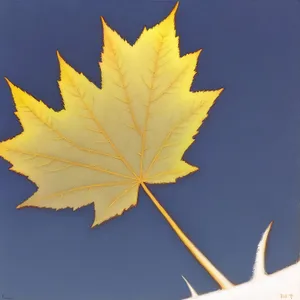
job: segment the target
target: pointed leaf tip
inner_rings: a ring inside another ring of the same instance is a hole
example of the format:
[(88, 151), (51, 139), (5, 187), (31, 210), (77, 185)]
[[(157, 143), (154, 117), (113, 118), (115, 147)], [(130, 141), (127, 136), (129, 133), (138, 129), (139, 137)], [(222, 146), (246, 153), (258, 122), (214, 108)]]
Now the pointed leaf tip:
[(16, 95), (16, 91), (17, 92), (21, 89), (19, 88), (14, 84), (6, 77), (3, 78), (6, 80), (6, 81), (10, 89), (11, 93), (13, 97), (13, 102), (14, 100), (15, 104), (18, 104), (16, 103), (22, 99), (18, 99), (20, 98), (18, 97), (13, 96)]
[(111, 31), (113, 31), (108, 25), (104, 18), (104, 17), (101, 16), (100, 18), (102, 23), (103, 33), (103, 43), (104, 47), (106, 45), (107, 39), (109, 36)]
[(195, 51), (195, 55), (199, 56), (201, 53), (203, 49), (198, 49), (200, 50)]
[(219, 95), (226, 89), (223, 87), (219, 89)]
[(170, 13), (167, 17), (166, 20), (171, 19), (174, 21), (178, 8), (179, 4), (179, 2), (177, 2)]
[(62, 58), (58, 50), (56, 50), (56, 54), (59, 61), (61, 58)]
[(10, 88), (14, 87), (13, 83), (6, 77), (4, 77), (5, 81), (6, 81)]
[(179, 3), (180, 2), (177, 2), (169, 14), (160, 24), (163, 24), (167, 22), (167, 23), (171, 22), (171, 23), (175, 24), (175, 17), (178, 9)]
[(65, 59), (63, 58), (59, 52), (60, 51), (57, 51), (57, 55), (59, 66), (60, 72), (60, 76), (58, 81), (60, 81), (67, 80), (66, 75), (67, 73), (68, 75), (69, 70), (72, 69)]
[(20, 209), (24, 207), (24, 205), (22, 205), (22, 203), (18, 205), (17, 204), (16, 209)]
[(175, 15), (178, 9), (179, 5), (179, 1), (177, 1), (170, 14), (174, 14)]
[(102, 15), (101, 17), (100, 17), (103, 28), (103, 30), (107, 27), (108, 27), (107, 23)]
[(59, 63), (60, 73), (60, 80), (61, 80), (63, 69), (67, 64), (66, 62), (59, 52), (60, 51), (56, 51), (57, 57)]

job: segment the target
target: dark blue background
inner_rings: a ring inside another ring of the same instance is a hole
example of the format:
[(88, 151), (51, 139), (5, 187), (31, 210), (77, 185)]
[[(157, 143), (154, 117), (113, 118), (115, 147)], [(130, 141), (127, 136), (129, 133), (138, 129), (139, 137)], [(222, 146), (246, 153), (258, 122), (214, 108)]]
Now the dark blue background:
[[(300, 58), (300, 3), (296, 0), (181, 0), (177, 16), (177, 24), (182, 54), (203, 48), (199, 65), (199, 73), (193, 85), (194, 90), (226, 87), (202, 128), (195, 142), (185, 155), (187, 161), (200, 167), (200, 171), (173, 184), (150, 187), (168, 211), (202, 251), (236, 284), (250, 279), (256, 247), (261, 235), (271, 220), (275, 221), (270, 240), (267, 270), (273, 272), (295, 262), (300, 250)], [(180, 274), (185, 275), (198, 292), (204, 293), (219, 288), (188, 252), (144, 193), (140, 193), (138, 207), (96, 229), (89, 229), (93, 219), (92, 205), (76, 212), (30, 209), (16, 210), (15, 207), (35, 191), (35, 186), (25, 178), (8, 170), (9, 164), (1, 159), (0, 164), (0, 292), (17, 300), (102, 300), (172, 300), (186, 298), (189, 294)], [(159, 2), (147, 0), (0, 0), (0, 78), (7, 76), (10, 80), (58, 111), (62, 106), (57, 83), (59, 73), (56, 50), (76, 69), (83, 72), (89, 79), (100, 84), (100, 75), (97, 64), (102, 46), (101, 16), (126, 39), (133, 43), (144, 25), (153, 26), (169, 13), (175, 2)], [(21, 128), (15, 116), (12, 98), (5, 80), (0, 79), (0, 141), (21, 133)]]

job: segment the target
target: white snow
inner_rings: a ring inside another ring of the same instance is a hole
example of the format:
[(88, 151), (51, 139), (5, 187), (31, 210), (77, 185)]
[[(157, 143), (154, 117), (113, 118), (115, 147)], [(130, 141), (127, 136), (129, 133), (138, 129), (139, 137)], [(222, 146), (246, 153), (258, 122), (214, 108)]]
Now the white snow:
[(251, 280), (247, 282), (225, 290), (220, 290), (201, 295), (196, 295), (196, 293), (189, 283), (186, 281), (190, 290), (192, 293), (192, 297), (183, 300), (282, 300), (300, 300), (300, 261), (270, 275), (266, 274), (264, 266), (265, 260), (265, 252), (268, 236), (272, 223), (271, 223), (263, 235), (257, 249), (256, 260), (254, 265), (253, 276)]

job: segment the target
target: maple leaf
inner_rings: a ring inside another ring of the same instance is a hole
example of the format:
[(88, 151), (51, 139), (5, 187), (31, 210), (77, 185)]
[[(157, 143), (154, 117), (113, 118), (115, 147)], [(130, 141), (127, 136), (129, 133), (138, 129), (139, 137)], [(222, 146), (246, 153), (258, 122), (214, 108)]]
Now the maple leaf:
[(178, 2), (169, 15), (162, 22), (150, 29), (145, 28), (135, 43), (131, 45), (110, 28), (102, 18), (104, 42), (101, 64), (102, 80), (101, 89), (88, 80), (83, 74), (76, 71), (58, 54), (60, 69), (60, 77), (59, 86), (63, 100), (64, 108), (57, 113), (43, 103), (14, 85), (7, 79), (16, 107), (16, 114), (24, 130), (20, 135), (0, 143), (0, 155), (12, 164), (11, 170), (26, 176), (39, 187), (37, 192), (17, 207), (29, 207), (50, 208), (58, 210), (68, 208), (75, 210), (81, 207), (94, 204), (95, 215), (93, 227), (122, 213), (137, 204), (138, 191), (141, 186), (184, 243), (198, 260), (223, 287), (232, 285), (219, 273), (185, 235), (167, 213), (147, 187), (145, 183), (170, 183), (199, 169), (189, 164), (182, 159), (184, 153), (193, 142), (196, 135), (209, 110), (223, 89), (193, 92), (190, 90), (194, 77), (200, 50), (180, 57), (179, 43), (175, 28), (175, 16), (178, 6)]
[(170, 15), (154, 28), (145, 29), (134, 45), (130, 45), (108, 26), (103, 19), (104, 43), (101, 66), (102, 76), (102, 88), (100, 89), (92, 83), (82, 74), (77, 72), (58, 55), (61, 72), (59, 85), (65, 109), (56, 112), (9, 82), (17, 110), (16, 114), (24, 130), (21, 134), (10, 140), (0, 143), (0, 155), (13, 164), (12, 169), (29, 177), (38, 187), (38, 192), (17, 207), (33, 206), (57, 209), (70, 208), (74, 209), (94, 203), (95, 209), (95, 226), (119, 214), (137, 203), (137, 197), (139, 186), (145, 183), (169, 183), (198, 169), (182, 160), (183, 154), (193, 141), (193, 137), (207, 115), (208, 111), (222, 90), (193, 92), (190, 91), (200, 51), (180, 57), (174, 22), (177, 4)]

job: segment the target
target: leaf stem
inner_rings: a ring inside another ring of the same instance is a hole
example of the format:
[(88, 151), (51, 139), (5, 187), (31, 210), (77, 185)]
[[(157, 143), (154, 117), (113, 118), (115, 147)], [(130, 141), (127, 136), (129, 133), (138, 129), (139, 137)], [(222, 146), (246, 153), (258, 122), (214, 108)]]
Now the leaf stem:
[(230, 288), (234, 286), (208, 259), (191, 241), (184, 233), (175, 222), (167, 212), (160, 204), (152, 193), (144, 183), (140, 183), (146, 193), (152, 201), (156, 207), (161, 213), (183, 243), (188, 249), (191, 253), (196, 259), (220, 286), (222, 289), (226, 289)]

